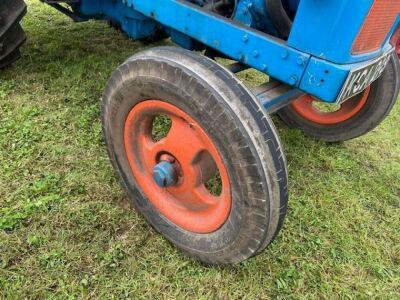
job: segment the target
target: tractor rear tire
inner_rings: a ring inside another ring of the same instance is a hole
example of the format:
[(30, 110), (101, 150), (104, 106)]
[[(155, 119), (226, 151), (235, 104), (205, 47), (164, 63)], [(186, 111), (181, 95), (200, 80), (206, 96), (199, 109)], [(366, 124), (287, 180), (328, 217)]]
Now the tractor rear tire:
[(26, 36), (20, 24), (21, 19), (23, 18), (27, 10), (27, 6), (23, 0), (4, 0), (0, 2), (0, 69), (4, 68), (10, 65), (20, 58), (20, 47), (24, 42), (26, 40)]
[(381, 77), (373, 83), (362, 93), (343, 103), (338, 110), (331, 112), (320, 111), (314, 104), (319, 101), (308, 95), (303, 96), (278, 112), (281, 119), (290, 127), (299, 129), (307, 135), (319, 140), (330, 142), (340, 142), (350, 140), (361, 136), (369, 132), (378, 126), (386, 117), (392, 109), (398, 98), (400, 86), (400, 64), (396, 53), (392, 53), (389, 63)]

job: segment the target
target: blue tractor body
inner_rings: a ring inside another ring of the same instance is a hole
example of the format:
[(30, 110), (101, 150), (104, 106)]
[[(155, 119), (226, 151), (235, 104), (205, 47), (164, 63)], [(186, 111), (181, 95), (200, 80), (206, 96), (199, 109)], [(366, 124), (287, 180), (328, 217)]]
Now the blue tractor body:
[(351, 71), (360, 69), (393, 50), (389, 42), (391, 36), (400, 22), (399, 12), (380, 48), (363, 54), (352, 54), (352, 47), (374, 3), (373, 0), (356, 1), (352, 0), (297, 0), (283, 1), (283, 5), (292, 23), (291, 28), (281, 35), (267, 8), (268, 0), (236, 0), (233, 12), (228, 16), (222, 16), (206, 9), (207, 1), (199, 0), (184, 1), (174, 0), (80, 0), (73, 4), (74, 12), (82, 19), (94, 18), (111, 20), (119, 25), (121, 29), (134, 39), (150, 37), (160, 30), (171, 36), (172, 40), (184, 48), (195, 49), (211, 48), (226, 56), (265, 73), (272, 77), (293, 87), (328, 102), (344, 101), (339, 97)]

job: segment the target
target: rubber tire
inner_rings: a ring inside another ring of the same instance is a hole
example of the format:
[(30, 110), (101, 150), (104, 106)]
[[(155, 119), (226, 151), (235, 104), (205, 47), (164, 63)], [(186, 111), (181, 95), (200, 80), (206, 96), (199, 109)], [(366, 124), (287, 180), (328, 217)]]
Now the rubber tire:
[(0, 4), (0, 69), (7, 67), (13, 63), (20, 58), (20, 51), (19, 49), (26, 39), (26, 36), (20, 24), (19, 23), (25, 14), (27, 10), (26, 5), (23, 0), (3, 0)]
[(359, 113), (350, 119), (338, 124), (330, 125), (323, 125), (311, 122), (298, 115), (291, 105), (286, 106), (277, 113), (288, 126), (302, 130), (307, 135), (319, 140), (330, 142), (340, 142), (356, 138), (369, 132), (378, 126), (385, 118), (389, 114), (397, 100), (399, 94), (400, 82), (400, 65), (397, 55), (393, 54), (387, 67), (380, 78), (371, 85), (371, 89), (369, 97), (366, 103)]
[[(259, 253), (275, 238), (283, 223), (287, 208), (288, 195), (286, 162), (278, 136), (270, 118), (247, 88), (231, 73), (212, 60), (183, 49), (171, 47), (157, 47), (145, 51), (131, 57), (116, 70), (108, 81), (103, 97), (102, 122), (107, 148), (112, 164), (133, 204), (146, 218), (153, 227), (187, 255), (208, 264), (228, 264), (237, 263)], [(159, 213), (149, 202), (136, 183), (128, 163), (124, 147), (123, 132), (124, 124), (128, 114), (134, 105), (146, 99), (161, 99), (176, 106), (187, 113), (198, 122), (210, 137), (219, 151), (229, 174), (232, 188), (232, 207), (228, 219), (220, 229), (208, 234), (199, 234), (187, 231), (173, 224)]]

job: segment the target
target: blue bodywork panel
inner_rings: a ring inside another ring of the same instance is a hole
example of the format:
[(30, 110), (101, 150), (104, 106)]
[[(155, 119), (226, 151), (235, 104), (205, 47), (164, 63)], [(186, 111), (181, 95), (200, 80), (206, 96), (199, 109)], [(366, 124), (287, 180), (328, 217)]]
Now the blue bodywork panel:
[(288, 44), (293, 47), (317, 57), (339, 64), (348, 64), (372, 59), (383, 54), (385, 48), (383, 47), (377, 51), (361, 55), (352, 55), (351, 50), (354, 42), (369, 12), (374, 0), (351, 1), (347, 0), (337, 0), (333, 1), (329, 0), (302, 0), (300, 3), (289, 40)]
[[(230, 21), (219, 16), (210, 14), (186, 2), (170, 0), (157, 0), (149, 1), (127, 0), (129, 5), (130, 4), (147, 16), (153, 16), (156, 20), (165, 25), (170, 24), (173, 29), (184, 33), (189, 36), (194, 37), (202, 43), (223, 53), (231, 58), (246, 64), (258, 70), (266, 72), (272, 75), (279, 80), (295, 86), (299, 84), (310, 56), (287, 46), (283, 41), (254, 30), (237, 22)], [(183, 21), (174, 23), (174, 20), (181, 20)], [(286, 68), (281, 68), (284, 63)]]
[(268, 33), (272, 35), (277, 36), (277, 31), (272, 22), (265, 5), (265, 0), (243, 0), (238, 2), (238, 5), (233, 17), (232, 18), (240, 23), (255, 29)]
[(152, 36), (155, 32), (157, 25), (157, 23), (137, 11), (127, 7), (123, 1), (101, 0), (82, 0), (79, 4), (79, 14), (89, 16), (96, 19), (104, 19), (111, 20), (120, 24), (121, 30), (125, 32), (134, 39), (140, 39)]
[(293, 30), (288, 41), (288, 44), (312, 55), (333, 62), (343, 64), (365, 60), (369, 58), (376, 57), (380, 53), (371, 53), (364, 57), (352, 57), (351, 52), (352, 46), (365, 19), (373, 3), (373, 0), (352, 1), (344, 0), (337, 0), (333, 1), (329, 0), (302, 0), (299, 7), (296, 18), (293, 25)]
[(75, 9), (80, 15), (98, 19), (110, 19), (120, 24), (123, 31), (133, 38), (138, 39), (153, 35), (160, 28), (169, 34), (174, 41), (183, 47), (190, 49), (200, 49), (205, 46), (212, 48), (235, 60), (239, 61), (287, 84), (328, 102), (335, 102), (351, 70), (367, 65), (375, 58), (392, 49), (388, 42), (390, 35), (380, 50), (364, 55), (355, 56), (351, 54), (352, 45), (371, 7), (374, 0), (285, 0), (285, 5), (296, 14), (288, 41), (277, 38), (277, 32), (268, 15), (264, 0), (237, 0), (237, 8), (231, 18), (222, 17), (188, 1), (178, 0), (81, 0)]

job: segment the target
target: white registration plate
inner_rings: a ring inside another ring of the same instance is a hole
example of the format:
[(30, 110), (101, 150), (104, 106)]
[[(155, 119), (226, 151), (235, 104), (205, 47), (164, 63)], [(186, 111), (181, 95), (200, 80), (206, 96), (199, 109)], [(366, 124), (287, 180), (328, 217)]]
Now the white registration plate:
[(350, 98), (365, 90), (368, 86), (381, 76), (387, 65), (389, 61), (391, 56), (391, 52), (377, 59), (367, 66), (357, 69), (351, 71), (339, 96), (336, 103), (341, 103)]

